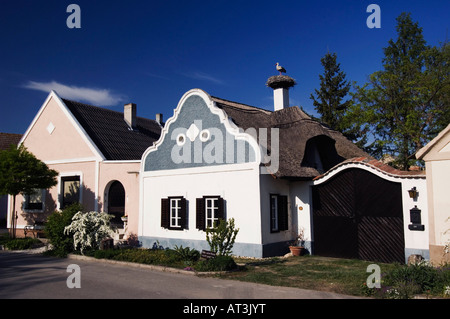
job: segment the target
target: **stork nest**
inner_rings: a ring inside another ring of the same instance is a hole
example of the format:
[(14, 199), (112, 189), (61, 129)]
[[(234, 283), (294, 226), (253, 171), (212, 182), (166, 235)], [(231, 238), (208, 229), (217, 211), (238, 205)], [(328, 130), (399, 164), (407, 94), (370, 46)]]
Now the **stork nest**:
[(297, 84), (295, 80), (292, 78), (288, 76), (284, 75), (275, 75), (277, 76), (272, 76), (267, 80), (266, 85), (267, 86), (273, 88), (271, 89), (284, 88), (288, 88), (292, 87)]

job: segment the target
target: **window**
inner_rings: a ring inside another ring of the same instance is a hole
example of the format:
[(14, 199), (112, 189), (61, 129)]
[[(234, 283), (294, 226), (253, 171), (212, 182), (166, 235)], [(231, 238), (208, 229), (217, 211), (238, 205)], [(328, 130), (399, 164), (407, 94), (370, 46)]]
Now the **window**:
[(170, 201), (170, 227), (181, 227), (181, 198), (171, 198)]
[(217, 222), (218, 220), (218, 206), (219, 198), (207, 198), (205, 199), (206, 219), (206, 228), (213, 228), (216, 221)]
[(172, 230), (182, 230), (188, 228), (187, 221), (187, 213), (186, 215), (187, 207), (187, 202), (185, 198), (181, 197), (170, 197), (161, 199), (161, 227)]
[(61, 209), (63, 209), (72, 204), (80, 202), (80, 176), (69, 176), (67, 177), (61, 177)]
[(43, 211), (45, 194), (45, 190), (43, 189), (35, 189), (31, 194), (25, 195), (24, 209), (28, 211)]
[(288, 207), (287, 196), (275, 194), (270, 194), (270, 232), (277, 232), (281, 231), (288, 230)]
[(202, 198), (197, 198), (196, 203), (197, 204), (196, 211), (197, 212), (196, 219), (196, 224), (197, 229), (201, 230), (205, 230), (206, 228), (210, 228), (214, 227), (216, 222), (220, 219), (224, 219), (224, 200), (219, 196), (205, 196)]

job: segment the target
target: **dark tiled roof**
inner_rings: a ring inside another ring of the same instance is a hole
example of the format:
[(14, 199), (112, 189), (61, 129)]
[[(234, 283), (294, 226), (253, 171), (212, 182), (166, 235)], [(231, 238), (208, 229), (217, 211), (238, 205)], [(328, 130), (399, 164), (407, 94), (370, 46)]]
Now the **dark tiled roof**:
[(161, 132), (161, 127), (156, 121), (144, 118), (137, 117), (137, 129), (131, 131), (125, 121), (123, 113), (64, 99), (62, 100), (107, 160), (140, 160), (146, 149), (159, 139)]
[(22, 135), (21, 134), (5, 133), (0, 133), (0, 150), (4, 150), (8, 149), (11, 145), (18, 145), (22, 137)]
[(245, 130), (249, 128), (254, 128), (258, 131), (259, 128), (267, 128), (268, 140), (267, 145), (270, 153), (270, 128), (279, 128), (279, 164), (278, 171), (273, 173), (276, 178), (305, 179), (309, 180), (323, 173), (323, 170), (315, 166), (309, 159), (309, 155), (305, 155), (312, 140), (320, 150), (324, 149), (328, 152), (324, 155), (328, 163), (323, 169), (327, 170), (337, 164), (347, 159), (363, 156), (370, 157), (369, 155), (360, 149), (353, 143), (346, 138), (339, 132), (333, 130), (312, 119), (304, 112), (299, 108), (295, 106), (286, 108), (276, 111), (270, 111), (259, 108), (233, 102), (216, 97), (212, 97), (217, 106), (226, 112), (227, 114), (237, 126)]

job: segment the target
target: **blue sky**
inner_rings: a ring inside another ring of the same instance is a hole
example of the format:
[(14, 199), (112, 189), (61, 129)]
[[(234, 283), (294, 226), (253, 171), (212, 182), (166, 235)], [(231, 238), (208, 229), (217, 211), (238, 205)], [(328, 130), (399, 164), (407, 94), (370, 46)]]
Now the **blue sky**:
[[(61, 0), (2, 0), (0, 4), (0, 93), (1, 99), (0, 132), (24, 133), (52, 88), (63, 97), (120, 111), (125, 103), (137, 103), (138, 116), (154, 118), (156, 113), (164, 113), (164, 120), (169, 118), (182, 95), (191, 88), (200, 88), (215, 96), (268, 109), (273, 109), (272, 90), (265, 86), (266, 78), (277, 74), (274, 64), (278, 61), (299, 84), (290, 91), (291, 105), (301, 105), (306, 111), (315, 114), (310, 95), (319, 85), (319, 75), (324, 71), (319, 61), (328, 51), (336, 53), (348, 80), (364, 84), (369, 74), (381, 69), (382, 50), (391, 38), (396, 38), (395, 19), (402, 12), (410, 12), (414, 21), (418, 21), (429, 45), (438, 45), (448, 37), (450, 14), (450, 2), (446, 0), (417, 1), (413, 0), (380, 1), (376, 0), (294, 1), (236, 1), (232, 0), (196, 1), (173, 1), (111, 0), (107, 1)], [(367, 6), (372, 3), (379, 4), (381, 11), (381, 29), (369, 29), (366, 24)], [(81, 29), (69, 29), (65, 23), (70, 14), (65, 11), (72, 2), (81, 8)]]

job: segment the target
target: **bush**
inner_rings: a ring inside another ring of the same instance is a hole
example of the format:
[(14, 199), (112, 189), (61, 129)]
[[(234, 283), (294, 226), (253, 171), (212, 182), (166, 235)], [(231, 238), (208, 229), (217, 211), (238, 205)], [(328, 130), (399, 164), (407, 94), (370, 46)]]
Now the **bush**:
[(175, 246), (173, 250), (177, 253), (181, 260), (182, 260), (188, 263), (192, 263), (198, 261), (200, 257), (200, 253), (199, 251), (195, 249), (191, 249), (188, 247), (183, 248), (183, 246), (177, 247), (179, 246)]
[(12, 239), (6, 242), (5, 245), (9, 250), (25, 250), (44, 245), (42, 243), (39, 239), (33, 238), (18, 238), (16, 239)]
[(73, 216), (79, 211), (83, 211), (83, 207), (79, 203), (75, 203), (61, 211), (56, 211), (49, 216), (45, 225), (45, 234), (48, 239), (50, 243), (53, 247), (52, 254), (62, 257), (65, 257), (69, 253), (73, 252), (73, 236), (64, 233), (64, 228), (71, 224)]
[(165, 266), (181, 266), (182, 261), (179, 255), (175, 251), (167, 249), (165, 250), (141, 249), (126, 249), (118, 251), (120, 252), (110, 258), (115, 260), (131, 262), (147, 264), (151, 264)]
[(73, 235), (73, 242), (75, 251), (79, 247), (83, 255), (86, 249), (92, 249), (94, 250), (99, 248), (101, 240), (110, 236), (113, 234), (113, 230), (110, 225), (110, 221), (113, 216), (105, 213), (99, 213), (94, 211), (86, 212), (80, 211), (74, 215), (72, 219), (72, 223), (64, 228), (64, 233), (68, 235)]
[(198, 271), (228, 271), (233, 270), (237, 268), (237, 266), (233, 258), (230, 256), (219, 255), (214, 258), (209, 259), (205, 260), (201, 260), (196, 264), (195, 269)]
[(210, 247), (210, 250), (216, 253), (220, 256), (222, 255), (227, 256), (231, 254), (237, 234), (240, 230), (235, 228), (234, 218), (230, 218), (228, 221), (220, 219), (218, 224), (216, 224), (214, 228), (206, 229), (206, 239)]
[(392, 298), (399, 298), (403, 299), (410, 298), (414, 295), (423, 293), (427, 294), (440, 295), (444, 293), (446, 287), (450, 285), (450, 268), (446, 265), (437, 269), (425, 261), (416, 264), (408, 265), (399, 265), (389, 272), (384, 275), (382, 282), (383, 286), (383, 297)]

